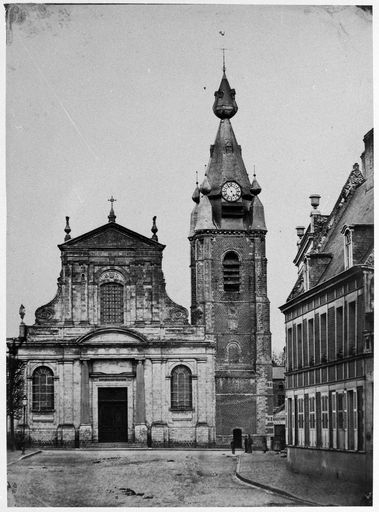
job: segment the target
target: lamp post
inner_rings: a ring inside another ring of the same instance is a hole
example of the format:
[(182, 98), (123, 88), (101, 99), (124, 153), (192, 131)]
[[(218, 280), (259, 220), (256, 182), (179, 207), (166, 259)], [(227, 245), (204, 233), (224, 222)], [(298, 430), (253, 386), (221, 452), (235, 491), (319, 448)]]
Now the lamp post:
[(26, 454), (25, 453), (25, 432), (26, 414), (27, 397), (25, 394), (22, 399), (23, 413), (23, 428), (22, 447), (22, 455)]

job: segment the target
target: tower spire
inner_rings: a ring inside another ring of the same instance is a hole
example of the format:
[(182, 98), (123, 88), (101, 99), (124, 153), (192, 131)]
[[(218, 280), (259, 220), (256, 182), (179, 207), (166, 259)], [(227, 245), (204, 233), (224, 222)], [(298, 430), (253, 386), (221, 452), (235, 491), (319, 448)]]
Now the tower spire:
[(110, 202), (111, 202), (111, 207), (110, 212), (108, 216), (108, 222), (115, 222), (116, 218), (116, 216), (114, 212), (113, 205), (114, 202), (117, 201), (117, 200), (113, 198), (113, 194), (110, 199), (107, 200)]
[(225, 73), (226, 69), (225, 64), (225, 48), (222, 48), (223, 56), (223, 75), (226, 76)]

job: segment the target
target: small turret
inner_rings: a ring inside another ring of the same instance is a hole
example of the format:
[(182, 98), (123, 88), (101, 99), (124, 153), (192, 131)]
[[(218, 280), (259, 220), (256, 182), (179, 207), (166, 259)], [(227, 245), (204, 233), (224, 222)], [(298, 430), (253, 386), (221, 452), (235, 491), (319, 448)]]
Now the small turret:
[(254, 173), (253, 181), (252, 182), (250, 192), (255, 196), (259, 195), (262, 189), (261, 188), (256, 178), (256, 174)]
[(198, 174), (196, 170), (196, 186), (192, 196), (192, 200), (197, 204), (199, 203), (200, 199), (200, 192), (198, 184)]
[(200, 192), (204, 195), (208, 195), (211, 191), (212, 190), (207, 175), (205, 175), (205, 177), (200, 187)]

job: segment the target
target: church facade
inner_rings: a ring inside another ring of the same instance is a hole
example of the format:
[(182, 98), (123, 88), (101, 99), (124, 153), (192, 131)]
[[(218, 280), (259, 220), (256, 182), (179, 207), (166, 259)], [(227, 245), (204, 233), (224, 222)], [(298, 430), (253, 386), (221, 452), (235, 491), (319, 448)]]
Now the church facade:
[(57, 446), (84, 446), (95, 443), (134, 443), (151, 446), (202, 446), (229, 445), (232, 439), (238, 447), (243, 436), (251, 433), (258, 447), (273, 434), (272, 407), (271, 337), (269, 327), (269, 302), (267, 297), (265, 242), (266, 231), (263, 207), (258, 197), (261, 190), (255, 177), (250, 183), (230, 121), (237, 110), (234, 90), (230, 88), (224, 69), (220, 88), (215, 94), (214, 112), (220, 123), (204, 180), (192, 195), (195, 203), (190, 228), (192, 301), (190, 321), (186, 309), (172, 301), (167, 294), (162, 267), (163, 245), (159, 242), (154, 218), (151, 239), (117, 224), (112, 200), (107, 224), (71, 239), (68, 217), (64, 242), (60, 246), (62, 266), (54, 299), (36, 310), (34, 326), (21, 324), (18, 357), (25, 361), (25, 391), (28, 401), (24, 428), (32, 443)]

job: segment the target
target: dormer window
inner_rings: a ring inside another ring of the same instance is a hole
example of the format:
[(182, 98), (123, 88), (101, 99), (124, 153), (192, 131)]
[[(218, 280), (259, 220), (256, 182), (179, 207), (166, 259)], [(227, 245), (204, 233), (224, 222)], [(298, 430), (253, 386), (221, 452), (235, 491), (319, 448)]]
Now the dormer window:
[(305, 257), (302, 269), (303, 281), (304, 287), (304, 291), (310, 290), (309, 289), (309, 269), (307, 257), (306, 259)]
[(345, 269), (346, 269), (350, 268), (353, 264), (353, 260), (352, 241), (352, 230), (348, 228), (344, 230), (344, 257)]

